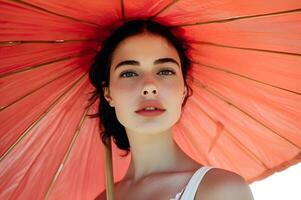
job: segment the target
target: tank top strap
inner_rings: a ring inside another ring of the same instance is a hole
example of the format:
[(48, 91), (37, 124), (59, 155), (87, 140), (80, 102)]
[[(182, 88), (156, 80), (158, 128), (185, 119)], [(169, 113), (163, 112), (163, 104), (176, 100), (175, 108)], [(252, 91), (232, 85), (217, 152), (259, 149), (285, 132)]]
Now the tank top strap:
[(186, 200), (193, 200), (194, 198), (199, 185), (204, 176), (212, 167), (206, 166), (202, 166), (204, 167), (199, 168), (193, 175), (187, 185), (185, 189), (183, 194), (181, 195), (181, 199)]

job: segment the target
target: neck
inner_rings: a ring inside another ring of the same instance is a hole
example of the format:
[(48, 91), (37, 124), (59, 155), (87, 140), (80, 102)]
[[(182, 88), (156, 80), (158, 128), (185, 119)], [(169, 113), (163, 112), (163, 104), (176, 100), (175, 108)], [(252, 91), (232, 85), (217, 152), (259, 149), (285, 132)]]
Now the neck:
[(141, 134), (132, 132), (127, 129), (127, 133), (129, 140), (131, 148), (131, 160), (129, 168), (126, 174), (125, 179), (129, 179), (135, 182), (149, 175), (157, 173), (161, 173), (169, 171), (174, 171), (176, 167), (174, 166), (179, 166), (179, 163), (183, 163), (183, 161), (188, 160), (188, 158), (172, 139), (172, 134), (171, 129), (164, 132), (156, 134)]

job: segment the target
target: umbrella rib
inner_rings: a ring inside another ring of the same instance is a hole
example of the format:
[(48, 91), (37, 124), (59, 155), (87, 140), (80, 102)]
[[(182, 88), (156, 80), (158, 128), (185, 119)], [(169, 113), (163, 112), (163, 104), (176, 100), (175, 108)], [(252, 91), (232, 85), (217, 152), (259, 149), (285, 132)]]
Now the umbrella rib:
[(212, 89), (209, 89), (209, 87), (201, 83), (199, 80), (195, 79), (194, 81), (195, 81), (196, 86), (203, 88), (210, 93), (219, 99), (228, 104), (228, 105), (233, 107), (253, 120), (276, 135), (278, 136), (289, 143), (293, 146), (294, 146), (299, 149), (301, 149), (301, 147), (297, 144), (292, 141), (291, 141), (284, 137), (280, 134), (278, 133), (274, 130), (270, 128), (262, 122), (258, 120), (250, 114), (245, 111), (237, 106), (231, 102), (225, 99), (225, 97), (222, 97), (222, 95)]
[(172, 26), (168, 26), (172, 28), (181, 27), (190, 26), (203, 25), (215, 23), (225, 23), (234, 21), (239, 20), (255, 18), (261, 17), (272, 16), (285, 14), (299, 12), (301, 11), (301, 8), (296, 9), (290, 10), (275, 12), (271, 13), (267, 13), (254, 15), (242, 16), (238, 17), (234, 17), (223, 19), (216, 20), (203, 22), (199, 22), (183, 24), (171, 25)]
[(55, 81), (72, 72), (73, 71), (77, 70), (78, 69), (82, 67), (80, 66), (75, 68), (71, 70), (70, 70), (63, 74), (51, 80), (36, 88), (22, 96), (10, 103), (6, 105), (1, 107), (0, 110), (0, 112), (15, 104), (23, 99), (27, 97), (44, 87)]
[(43, 43), (62, 43), (79, 42), (89, 42), (93, 41), (93, 42), (97, 41), (95, 42), (101, 42), (95, 39), (80, 39), (78, 40), (36, 40), (20, 41), (22, 40), (18, 41), (1, 41), (0, 43), (0, 47), (5, 46), (12, 46), (24, 44), (28, 44)]
[(295, 157), (288, 161), (283, 162), (280, 164), (272, 168), (269, 169), (271, 170), (266, 171), (255, 177), (246, 181), (250, 184), (255, 181), (262, 179), (271, 175), (277, 171), (279, 172), (280, 171), (284, 170), (288, 167), (297, 164), (301, 159), (301, 152), (299, 152)]
[[(244, 152), (252, 159), (260, 165), (267, 169), (269, 169), (266, 164), (249, 149), (245, 146), (232, 134), (227, 130), (225, 126), (224, 125), (224, 130), (233, 142), (240, 147), (241, 147)], [(195, 100), (192, 100), (194, 104), (198, 106), (198, 107), (210, 120), (214, 122), (214, 124), (217, 124), (217, 120), (216, 120), (212, 117), (206, 112), (196, 103), (195, 104)], [(211, 149), (216, 145), (213, 145), (210, 149), (211, 152)], [(205, 87), (201, 86), (203, 89), (207, 89)], [(209, 151), (208, 153), (210, 153)]]
[(269, 169), (269, 167), (254, 153), (248, 148), (244, 145), (229, 131), (225, 128), (225, 131), (230, 139), (237, 145), (245, 152), (251, 157), (251, 159), (255, 160), (257, 163), (261, 164), (264, 168)]
[(10, 146), (4, 153), (0, 158), (0, 162), (4, 160), (9, 153), (20, 143), (35, 126), (46, 117), (47, 114), (59, 103), (68, 93), (72, 91), (72, 90), (79, 82), (83, 80), (83, 79), (87, 73), (83, 74), (78, 80), (76, 80), (74, 84), (73, 84), (61, 95), (46, 109), (46, 111), (41, 114), (36, 121), (33, 122), (21, 135), (15, 142), (15, 143)]
[(70, 144), (65, 154), (63, 159), (60, 164), (58, 169), (51, 182), (44, 197), (46, 199), (48, 199), (51, 191), (52, 190), (55, 183), (62, 171), (66, 162), (77, 139), (81, 129), (83, 125), (83, 123), (87, 116), (87, 114), (89, 110), (91, 105), (88, 107), (87, 107), (80, 120), (80, 122), (77, 128)]
[(122, 20), (124, 24), (126, 21), (125, 11), (124, 0), (120, 0), (121, 8), (122, 16)]
[(208, 45), (220, 47), (230, 48), (235, 49), (246, 50), (263, 52), (272, 53), (288, 55), (295, 56), (301, 56), (301, 54), (299, 53), (285, 52), (272, 50), (264, 49), (260, 49), (244, 47), (228, 46), (230, 45), (219, 44), (210, 42), (200, 41), (189, 41), (190, 43), (194, 43), (198, 45)]
[(71, 59), (77, 57), (85, 55), (86, 55), (92, 50), (88, 50), (81, 52), (77, 54), (73, 54), (75, 55), (65, 57), (50, 61), (44, 63), (36, 64), (37, 65), (30, 66), (23, 68), (8, 72), (0, 75), (0, 78), (2, 78), (16, 74), (22, 73), (30, 70), (34, 70), (41, 67), (58, 62), (59, 62)]
[[(202, 152), (204, 151), (200, 149), (199, 150), (199, 145), (195, 145), (195, 140), (190, 139), (192, 138), (188, 138), (186, 137), (190, 137), (186, 135), (188, 134), (185, 134), (183, 137), (183, 138), (186, 142), (187, 143), (190, 145), (192, 145), (195, 151), (199, 153)], [(207, 155), (203, 153), (203, 158), (205, 161), (207, 165), (212, 165)], [(184, 124), (181, 125), (181, 126), (184, 132), (187, 133), (189, 133), (188, 129), (184, 126)]]
[(167, 5), (155, 14), (147, 19), (151, 20), (154, 19), (156, 17), (161, 14), (172, 6), (176, 4), (178, 1), (179, 3), (179, 0), (175, 0), (173, 1)]
[(87, 25), (92, 26), (98, 29), (100, 28), (100, 25), (94, 23), (79, 19), (75, 18), (65, 15), (54, 12), (41, 7), (37, 6), (33, 4), (31, 4), (25, 1), (19, 0), (9, 0), (9, 1), (24, 5), (38, 10), (44, 12), (67, 19), (71, 20)]
[(239, 77), (247, 79), (255, 82), (258, 83), (271, 87), (275, 88), (288, 92), (298, 95), (301, 95), (301, 93), (284, 88), (276, 86), (277, 85), (274, 85), (257, 80), (241, 74), (236, 73), (226, 69), (222, 69), (217, 67), (211, 66), (198, 62), (192, 62), (195, 64), (199, 65), (201, 67), (205, 67), (215, 70), (220, 71), (237, 76), (239, 76)]

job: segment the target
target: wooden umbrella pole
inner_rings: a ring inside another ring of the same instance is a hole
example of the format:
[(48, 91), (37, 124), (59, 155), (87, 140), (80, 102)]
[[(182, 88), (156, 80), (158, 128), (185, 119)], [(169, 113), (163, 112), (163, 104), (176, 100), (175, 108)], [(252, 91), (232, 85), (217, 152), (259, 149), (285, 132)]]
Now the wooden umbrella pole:
[(109, 145), (105, 145), (105, 165), (106, 183), (106, 194), (107, 200), (114, 200), (114, 181), (113, 176), (112, 159), (112, 152), (111, 141), (111, 137), (107, 138), (107, 144)]

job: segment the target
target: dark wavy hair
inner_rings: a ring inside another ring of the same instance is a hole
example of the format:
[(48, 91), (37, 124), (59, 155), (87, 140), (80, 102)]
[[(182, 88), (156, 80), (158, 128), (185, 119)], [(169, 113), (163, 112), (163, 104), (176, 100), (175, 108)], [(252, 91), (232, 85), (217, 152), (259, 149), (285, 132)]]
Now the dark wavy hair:
[(100, 117), (100, 122), (101, 138), (104, 145), (108, 145), (107, 140), (112, 136), (114, 141), (118, 148), (126, 151), (125, 157), (129, 153), (130, 149), (129, 141), (124, 127), (118, 120), (115, 112), (115, 108), (110, 106), (104, 97), (103, 87), (109, 87), (110, 81), (110, 70), (112, 55), (119, 43), (128, 37), (140, 34), (146, 32), (163, 37), (175, 48), (181, 61), (181, 65), (184, 83), (188, 91), (183, 102), (182, 107), (186, 104), (187, 98), (192, 95), (192, 89), (187, 83), (187, 77), (193, 78), (187, 74), (191, 67), (191, 61), (187, 54), (189, 47), (184, 40), (174, 35), (169, 28), (155, 21), (138, 19), (126, 22), (116, 30), (104, 41), (101, 49), (94, 58), (89, 71), (89, 77), (90, 81), (95, 88), (89, 100), (89, 106), (92, 105), (99, 97), (99, 102), (98, 113), (90, 115), (90, 117)]

